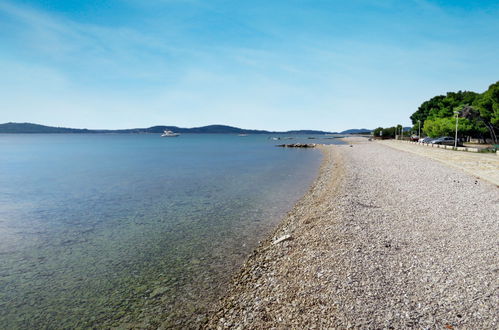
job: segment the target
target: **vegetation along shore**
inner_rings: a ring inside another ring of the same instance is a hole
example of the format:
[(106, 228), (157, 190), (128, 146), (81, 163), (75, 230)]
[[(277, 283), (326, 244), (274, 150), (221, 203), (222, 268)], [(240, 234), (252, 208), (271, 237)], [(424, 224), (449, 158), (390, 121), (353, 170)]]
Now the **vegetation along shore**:
[(310, 190), (297, 204), (271, 236), (251, 255), (241, 270), (234, 277), (229, 291), (209, 318), (207, 328), (408, 328), (459, 328), (490, 329), (498, 327), (498, 233), (499, 195), (497, 186), (430, 158), (396, 149), (380, 143), (361, 138), (350, 138), (347, 145), (323, 146), (324, 158), (320, 173)]
[[(421, 133), (425, 136), (433, 137), (444, 136), (452, 136), (456, 133), (458, 138), (463, 141), (469, 141), (473, 139), (478, 141), (489, 142), (495, 144), (499, 144), (499, 81), (490, 85), (488, 89), (482, 93), (478, 93), (471, 91), (465, 91), (449, 92), (444, 95), (437, 95), (422, 103), (418, 109), (410, 116), (413, 127), (408, 129), (417, 134)], [(401, 131), (402, 125), (387, 128), (379, 127), (373, 131), (375, 137), (393, 138)]]

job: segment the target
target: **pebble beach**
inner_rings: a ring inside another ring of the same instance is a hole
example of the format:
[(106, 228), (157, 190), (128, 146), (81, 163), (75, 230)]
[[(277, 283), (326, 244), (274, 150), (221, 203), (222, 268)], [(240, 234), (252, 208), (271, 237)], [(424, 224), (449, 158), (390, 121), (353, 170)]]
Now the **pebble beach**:
[(276, 230), (256, 249), (233, 279), (227, 294), (221, 299), (208, 320), (206, 327), (222, 329), (287, 328), (402, 328), (498, 329), (499, 301), (499, 191), (496, 185), (438, 161), (361, 138), (352, 138), (345, 145), (321, 146), (324, 156), (320, 173), (309, 191), (286, 216)]

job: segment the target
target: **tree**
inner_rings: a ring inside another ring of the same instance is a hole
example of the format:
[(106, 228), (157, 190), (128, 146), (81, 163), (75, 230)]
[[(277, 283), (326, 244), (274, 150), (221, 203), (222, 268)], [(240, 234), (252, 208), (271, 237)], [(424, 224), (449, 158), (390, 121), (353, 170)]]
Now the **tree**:
[[(455, 130), (455, 117), (447, 117), (443, 118), (438, 118), (425, 120), (424, 129), (428, 136), (432, 137), (447, 136), (454, 136)], [(469, 134), (474, 128), (473, 123), (469, 120), (465, 118), (460, 118), (458, 126), (458, 135), (461, 137)]]
[(471, 91), (459, 91), (457, 92), (448, 92), (445, 96), (441, 95), (436, 96), (427, 101), (423, 102), (416, 112), (412, 114), (410, 118), (412, 121), (413, 125), (417, 124), (418, 120), (421, 120), (421, 123), (428, 119), (443, 118), (452, 116), (455, 108), (461, 105), (471, 105), (475, 100), (479, 94)]
[(416, 112), (411, 115), (410, 119), (411, 119), (413, 124), (416, 124), (420, 119), (422, 124), (428, 117), (432, 109), (436, 109), (440, 108), (441, 101), (446, 97), (442, 95), (439, 95), (434, 97), (427, 101), (423, 102)]
[(377, 127), (379, 128), (375, 128), (373, 131), (373, 135), (374, 137), (378, 137), (383, 136), (382, 134), (383, 128), (381, 127)]
[[(387, 128), (379, 127), (373, 131), (373, 136), (378, 137), (382, 136), (383, 137), (394, 138), (395, 136), (395, 132), (396, 128), (394, 127)], [(383, 135), (380, 135), (381, 134)]]
[[(470, 111), (470, 115), (474, 117), (483, 122), (483, 123), (488, 129), (492, 139), (495, 144), (499, 143), (498, 142), (499, 128), (499, 81), (489, 86), (488, 90), (475, 99), (473, 103), (473, 107)], [(477, 112), (472, 111), (476, 110)]]
[(485, 140), (488, 134), (497, 145), (499, 134), (499, 82), (496, 83), (489, 86), (488, 90), (481, 94), (470, 91), (449, 92), (445, 95), (438, 95), (422, 103), (418, 110), (411, 115), (414, 131), (418, 125), (418, 120), (421, 120), (422, 128), (428, 136), (449, 135), (450, 129), (448, 125), (456, 110), (460, 111), (460, 116), (466, 119), (463, 123), (464, 127), (458, 131), (469, 136), (479, 137)]
[[(469, 132), (470, 135), (475, 136), (479, 136), (482, 140), (486, 141), (486, 134), (487, 132), (491, 133), (489, 129), (486, 125), (478, 110), (471, 106), (465, 105), (467, 106), (462, 106), (458, 108), (459, 113), (460, 117), (467, 119), (471, 122), (472, 126)], [(494, 132), (492, 132), (491, 136), (494, 136)]]

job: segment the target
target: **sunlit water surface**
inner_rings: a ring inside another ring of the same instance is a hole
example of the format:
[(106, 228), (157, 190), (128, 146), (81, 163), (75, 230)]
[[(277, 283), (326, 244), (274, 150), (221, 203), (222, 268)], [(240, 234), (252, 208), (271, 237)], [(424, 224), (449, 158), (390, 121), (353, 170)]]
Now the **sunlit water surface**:
[[(269, 233), (283, 215), (305, 192), (317, 173), (321, 158), (320, 151), (276, 148), (274, 141), (263, 135), (241, 137), (234, 135), (185, 135), (175, 138), (161, 138), (156, 135), (89, 135), (0, 135), (0, 328), (22, 328), (116, 326), (155, 327), (159, 326), (198, 325), (203, 322), (204, 314), (223, 291), (231, 275), (263, 237)], [(292, 141), (310, 142), (305, 136)]]

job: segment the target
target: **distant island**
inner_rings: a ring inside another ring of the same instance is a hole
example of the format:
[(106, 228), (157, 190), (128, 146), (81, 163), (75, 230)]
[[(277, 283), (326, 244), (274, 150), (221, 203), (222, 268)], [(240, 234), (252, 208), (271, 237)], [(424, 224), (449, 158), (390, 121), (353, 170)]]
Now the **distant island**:
[(362, 128), (360, 129), (350, 129), (337, 133), (340, 134), (369, 134), (373, 131), (370, 129)]
[(294, 130), (282, 132), (274, 131), (243, 129), (235, 127), (223, 125), (213, 125), (191, 128), (183, 128), (175, 126), (154, 126), (147, 128), (139, 128), (111, 130), (79, 129), (59, 127), (53, 127), (30, 123), (14, 123), (10, 122), (8, 123), (0, 124), (0, 133), (23, 134), (69, 134), (93, 134), (100, 133), (129, 134), (139, 134), (150, 133), (157, 134), (161, 133), (165, 130), (170, 130), (179, 133), (218, 134), (368, 134), (372, 131), (368, 129), (351, 129), (341, 132), (329, 132), (317, 130)]

